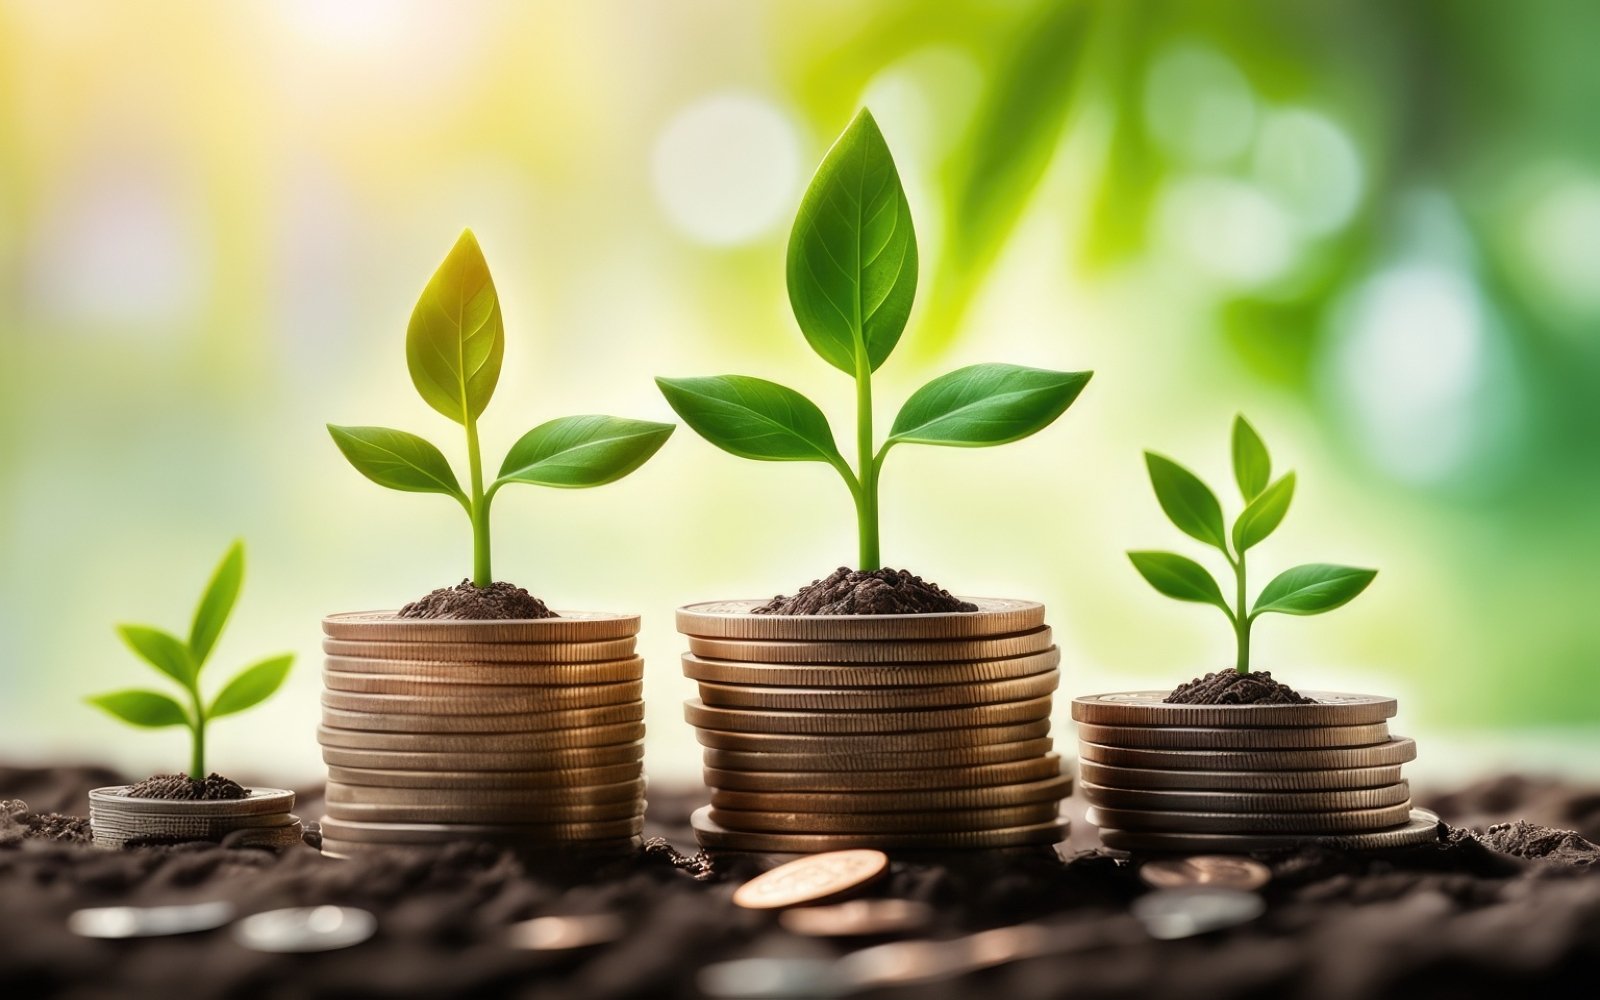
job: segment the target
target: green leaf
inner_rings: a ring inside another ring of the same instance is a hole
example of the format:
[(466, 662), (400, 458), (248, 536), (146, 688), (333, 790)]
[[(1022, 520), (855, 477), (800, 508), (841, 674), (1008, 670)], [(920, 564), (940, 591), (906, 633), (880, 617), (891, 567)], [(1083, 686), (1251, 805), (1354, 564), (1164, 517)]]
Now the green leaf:
[(196, 609), (189, 634), (188, 647), (197, 673), (207, 660), (235, 605), (242, 584), (244, 569), (244, 549), (242, 541), (234, 541), (215, 570)]
[(1234, 473), (1242, 495), (1247, 502), (1255, 500), (1267, 486), (1270, 478), (1271, 466), (1269, 454), (1260, 436), (1242, 415), (1237, 415), (1233, 426), (1232, 437), (1232, 454)]
[(716, 446), (741, 457), (771, 461), (823, 461), (837, 466), (843, 463), (825, 416), (816, 405), (794, 390), (759, 378), (732, 375), (699, 378), (655, 379), (670, 405), (691, 428)]
[(1290, 504), (1296, 483), (1295, 474), (1291, 471), (1258, 495), (1246, 508), (1234, 523), (1232, 535), (1235, 548), (1240, 554), (1267, 538), (1281, 523)]
[(208, 719), (236, 713), (260, 703), (274, 693), (282, 684), (294, 659), (293, 654), (283, 654), (262, 661), (243, 670), (225, 685), (212, 702), (206, 713)]
[(462, 425), (480, 416), (495, 390), (504, 352), (504, 331), (500, 303), (486, 262), (473, 233), (466, 229), (428, 283), (414, 308), (407, 331), (407, 359), (414, 386), (425, 401), (437, 411)]
[(814, 350), (829, 363), (853, 376), (858, 373), (858, 359), (866, 362), (867, 370), (876, 370), (891, 354), (909, 317), (917, 282), (918, 260), (910, 210), (890, 151), (869, 111), (863, 109), (826, 154), (802, 201), (790, 237), (787, 259), (787, 283), (791, 304), (801, 330)]
[(1262, 591), (1252, 612), (1252, 617), (1268, 612), (1296, 615), (1313, 615), (1332, 610), (1347, 603), (1362, 592), (1377, 574), (1373, 570), (1326, 564), (1307, 564), (1287, 570), (1271, 581)]
[(657, 452), (674, 430), (675, 425), (601, 415), (563, 417), (535, 427), (515, 443), (504, 460), (495, 487), (508, 481), (568, 488), (593, 487), (613, 482), (635, 471)]
[(124, 721), (137, 726), (155, 728), (179, 725), (188, 726), (192, 723), (181, 705), (168, 696), (147, 690), (130, 689), (90, 697), (85, 700)]
[(1151, 482), (1161, 507), (1175, 526), (1192, 537), (1226, 551), (1226, 534), (1219, 502), (1210, 489), (1187, 469), (1158, 454), (1145, 452), (1146, 462)]
[(889, 441), (970, 447), (1001, 444), (1025, 438), (1049, 425), (1073, 403), (1093, 373), (1087, 372), (1061, 372), (1004, 364), (977, 364), (943, 375), (917, 390), (902, 407), (891, 429)]
[(395, 490), (447, 494), (465, 503), (465, 497), (452, 470), (444, 456), (434, 445), (414, 434), (381, 427), (348, 427), (329, 424), (328, 429), (339, 449), (356, 469), (375, 483)]
[(1180, 600), (1209, 604), (1219, 607), (1232, 618), (1233, 613), (1229, 608), (1218, 584), (1208, 571), (1194, 560), (1174, 553), (1155, 551), (1135, 551), (1127, 553), (1135, 568), (1151, 586), (1164, 595)]
[(144, 660), (188, 689), (193, 686), (198, 669), (187, 645), (176, 637), (160, 629), (141, 625), (119, 625), (117, 631), (127, 645)]

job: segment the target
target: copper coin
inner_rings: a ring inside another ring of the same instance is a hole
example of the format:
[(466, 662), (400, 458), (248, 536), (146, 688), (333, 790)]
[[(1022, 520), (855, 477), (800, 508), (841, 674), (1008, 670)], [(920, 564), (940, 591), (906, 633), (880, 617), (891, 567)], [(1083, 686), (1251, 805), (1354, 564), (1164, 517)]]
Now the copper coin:
[(1200, 750), (1223, 749), (1314, 749), (1371, 746), (1385, 742), (1390, 737), (1386, 723), (1363, 725), (1319, 727), (1231, 728), (1102, 726), (1090, 724), (1078, 724), (1079, 736), (1083, 741), (1112, 746), (1135, 748)]
[(831, 775), (880, 771), (898, 773), (927, 769), (947, 773), (965, 771), (987, 765), (1034, 761), (1052, 749), (1054, 741), (1046, 737), (983, 745), (961, 746), (894, 752), (834, 751), (825, 745), (813, 752), (748, 752), (707, 747), (702, 751), (706, 767), (759, 774), (778, 773), (823, 772)]
[(772, 909), (802, 905), (831, 898), (869, 883), (887, 871), (889, 858), (880, 851), (868, 849), (853, 849), (812, 855), (782, 864), (742, 884), (733, 894), (732, 900), (736, 905), (749, 909)]
[(492, 805), (443, 804), (436, 805), (355, 803), (327, 801), (327, 818), (367, 822), (406, 823), (528, 824), (547, 825), (624, 821), (644, 813), (643, 799), (633, 798), (626, 801), (555, 806), (524, 804)]
[(414, 790), (428, 789), (443, 792), (501, 789), (510, 790), (552, 790), (600, 786), (632, 781), (642, 776), (642, 759), (628, 762), (590, 767), (564, 767), (542, 770), (419, 770), (350, 767), (332, 764), (328, 768), (328, 782), (371, 789)]
[(1142, 865), (1139, 870), (1140, 877), (1149, 886), (1156, 889), (1179, 889), (1205, 886), (1243, 891), (1254, 891), (1266, 885), (1272, 878), (1271, 869), (1259, 862), (1248, 858), (1226, 855), (1198, 855), (1189, 858), (1151, 861)]
[(1054, 693), (1059, 681), (1059, 672), (1052, 671), (1034, 676), (1003, 681), (956, 685), (900, 687), (896, 688), (840, 689), (790, 688), (699, 683), (700, 699), (705, 705), (715, 707), (810, 711), (839, 711), (888, 712), (931, 708), (985, 705), (1035, 698)]
[(318, 740), (324, 748), (336, 747), (344, 749), (404, 751), (437, 754), (460, 754), (513, 751), (520, 753), (536, 751), (549, 755), (555, 752), (572, 752), (584, 748), (613, 748), (618, 744), (631, 744), (643, 738), (645, 729), (642, 721), (577, 729), (503, 733), (467, 734), (380, 732), (345, 729), (326, 725), (318, 727)]
[(1083, 797), (1089, 804), (1112, 808), (1234, 813), (1261, 812), (1316, 812), (1369, 809), (1411, 802), (1409, 783), (1403, 781), (1377, 788), (1336, 791), (1274, 792), (1167, 790), (1110, 788), (1085, 781), (1082, 786)]
[(482, 840), (506, 844), (530, 844), (549, 841), (624, 840), (638, 835), (642, 830), (642, 817), (636, 816), (628, 819), (546, 824), (511, 823), (448, 823), (360, 821), (325, 817), (322, 821), (326, 841), (400, 845), (416, 845), (450, 843), (465, 840)]
[(325, 726), (364, 731), (421, 734), (487, 734), (498, 733), (569, 732), (641, 721), (644, 713), (643, 702), (638, 700), (627, 703), (590, 708), (558, 711), (486, 715), (437, 715), (408, 713), (348, 711), (324, 705), (321, 720)]
[[(467, 771), (486, 772), (485, 782), (500, 774), (543, 773), (559, 769), (580, 775), (584, 769), (630, 764), (635, 766), (643, 757), (642, 741), (562, 749), (532, 749), (499, 751), (443, 752), (371, 749), (353, 749), (329, 745), (323, 745), (322, 757), (329, 766), (368, 769), (435, 772)], [(642, 736), (643, 725), (634, 728)]]
[(711, 788), (753, 792), (874, 792), (938, 789), (969, 789), (1009, 785), (1055, 778), (1062, 772), (1058, 755), (1049, 755), (998, 764), (961, 767), (887, 771), (869, 767), (851, 771), (805, 771), (795, 772), (747, 771), (706, 768), (703, 781)]
[(1048, 719), (1052, 700), (1047, 696), (1027, 700), (990, 705), (922, 711), (888, 712), (817, 712), (721, 709), (707, 706), (696, 699), (685, 703), (685, 719), (696, 727), (736, 732), (818, 735), (909, 732), (973, 726), (1000, 726)]
[(920, 732), (829, 735), (798, 735), (730, 732), (701, 728), (696, 730), (696, 739), (704, 746), (718, 749), (781, 754), (848, 756), (889, 754), (930, 751), (1032, 740), (1049, 735), (1050, 726), (1049, 718), (1019, 724), (955, 728)]
[(1157, 852), (1246, 852), (1288, 850), (1307, 844), (1316, 844), (1343, 850), (1370, 850), (1391, 849), (1437, 843), (1439, 835), (1439, 821), (1436, 815), (1426, 810), (1413, 809), (1405, 823), (1373, 832), (1313, 835), (1301, 834), (1226, 834), (1137, 832), (1108, 828), (1100, 829), (1099, 834), (1106, 847), (1119, 850)]
[(522, 787), (489, 789), (392, 787), (352, 785), (330, 780), (326, 787), (325, 798), (328, 803), (386, 806), (574, 806), (621, 802), (634, 803), (642, 798), (646, 784), (641, 777), (608, 784), (590, 784), (562, 787)]
[(1045, 607), (1037, 602), (988, 598), (961, 598), (978, 607), (974, 612), (862, 615), (782, 615), (752, 614), (753, 609), (767, 603), (766, 599), (711, 602), (688, 605), (677, 610), (677, 629), (684, 634), (713, 638), (750, 639), (884, 641), (906, 639), (951, 639), (1010, 634), (1035, 628), (1044, 624)]
[(879, 642), (843, 641), (839, 642), (721, 639), (687, 636), (690, 652), (698, 657), (772, 664), (844, 664), (953, 663), (1012, 657), (1043, 652), (1054, 645), (1051, 629), (1044, 627), (1011, 635), (980, 639), (906, 640)]
[(1374, 746), (1310, 749), (1235, 751), (1207, 750), (1174, 750), (1118, 747), (1080, 740), (1079, 755), (1084, 760), (1120, 767), (1207, 771), (1328, 770), (1399, 765), (1416, 759), (1415, 741), (1404, 737), (1393, 737)]
[(711, 805), (718, 810), (732, 810), (763, 812), (856, 813), (961, 810), (1016, 807), (1041, 802), (1057, 803), (1072, 792), (1072, 778), (1058, 775), (1037, 781), (997, 786), (957, 789), (828, 792), (761, 792), (712, 788)]
[(825, 689), (955, 685), (1010, 680), (1045, 673), (1056, 668), (1061, 660), (1059, 648), (1053, 646), (1042, 652), (1020, 656), (952, 663), (892, 664), (771, 664), (702, 658), (691, 653), (682, 654), (683, 673), (689, 678), (712, 683)]
[(514, 643), (405, 642), (323, 639), (322, 648), (328, 656), (431, 662), (459, 662), (465, 664), (505, 663), (537, 666), (541, 665), (586, 663), (622, 659), (635, 655), (635, 639), (631, 637), (590, 642)]
[(449, 684), (469, 688), (504, 686), (532, 687), (607, 684), (641, 680), (643, 676), (643, 658), (638, 656), (584, 664), (549, 664), (530, 666), (514, 664), (478, 664), (357, 658), (330, 656), (325, 659), (324, 682), (330, 688), (357, 691), (376, 691), (391, 690), (384, 685), (414, 685), (422, 692)]
[(710, 817), (723, 828), (749, 832), (833, 834), (855, 833), (878, 834), (971, 831), (1020, 826), (1048, 822), (1057, 816), (1058, 804), (1052, 800), (1011, 807), (958, 810), (859, 813), (775, 811), (765, 812), (711, 808)]
[(323, 618), (323, 633), (331, 638), (346, 640), (475, 643), (549, 643), (603, 640), (631, 637), (639, 631), (640, 616), (594, 612), (558, 611), (553, 618), (512, 620), (477, 620), (401, 618), (396, 611), (370, 611), (335, 614)]
[(1398, 804), (1379, 808), (1308, 813), (1245, 813), (1189, 812), (1119, 809), (1094, 806), (1088, 810), (1088, 821), (1097, 826), (1132, 832), (1141, 831), (1168, 833), (1269, 833), (1326, 834), (1372, 832), (1405, 823), (1412, 810), (1408, 800)]
[(1082, 780), (1109, 787), (1122, 788), (1215, 791), (1326, 791), (1376, 788), (1395, 784), (1402, 779), (1401, 765), (1328, 770), (1232, 771), (1190, 771), (1116, 767), (1080, 760), (1078, 771)]
[(1202, 705), (1164, 703), (1166, 692), (1140, 691), (1077, 697), (1072, 701), (1072, 718), (1077, 722), (1113, 726), (1251, 727), (1260, 726), (1287, 727), (1326, 727), (1380, 723), (1394, 716), (1398, 705), (1394, 698), (1329, 692), (1303, 692), (1316, 700), (1314, 704), (1288, 704)]
[(641, 702), (643, 691), (642, 681), (585, 685), (577, 687), (520, 687), (491, 689), (463, 696), (450, 691), (426, 694), (410, 694), (395, 690), (378, 693), (361, 693), (344, 690), (324, 690), (321, 701), (324, 707), (379, 714), (468, 715), (503, 715), (559, 712)]
[(1065, 839), (1069, 826), (1068, 820), (1061, 819), (1015, 827), (942, 833), (898, 834), (782, 834), (731, 831), (723, 827), (712, 818), (710, 806), (705, 806), (691, 814), (691, 824), (701, 846), (708, 849), (772, 853), (810, 853), (857, 847), (869, 847), (884, 850), (943, 850), (988, 849), (1053, 844)]

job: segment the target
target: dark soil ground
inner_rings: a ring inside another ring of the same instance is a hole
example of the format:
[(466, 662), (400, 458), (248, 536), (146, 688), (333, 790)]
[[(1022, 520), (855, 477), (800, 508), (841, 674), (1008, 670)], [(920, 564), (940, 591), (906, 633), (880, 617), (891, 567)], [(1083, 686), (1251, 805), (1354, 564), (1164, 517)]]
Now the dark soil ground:
[(186, 773), (153, 775), (133, 784), (126, 793), (128, 797), (171, 800), (202, 801), (236, 800), (248, 797), (248, 791), (241, 784), (213, 772), (202, 780), (193, 779)]
[(494, 620), (539, 619), (558, 617), (542, 600), (534, 597), (526, 590), (509, 583), (498, 581), (480, 589), (464, 578), (458, 585), (434, 590), (424, 597), (405, 605), (399, 612), (399, 617), (425, 619)]
[[(652, 786), (646, 833), (667, 839), (635, 859), (603, 865), (541, 865), (466, 843), (425, 855), (388, 855), (338, 863), (305, 846), (279, 854), (198, 844), (120, 852), (99, 851), (53, 837), (36, 814), (0, 804), (0, 997), (396, 997), (501, 996), (571, 1000), (610, 997), (693, 997), (696, 971), (710, 962), (753, 956), (832, 956), (869, 942), (838, 944), (790, 935), (768, 914), (739, 910), (728, 901), (734, 886), (760, 867), (753, 858), (694, 859), (687, 814), (706, 799), (704, 789)], [(1310, 849), (1272, 859), (1267, 913), (1252, 925), (1171, 943), (1104, 933), (1108, 927), (1134, 930), (1127, 907), (1144, 889), (1124, 855), (1073, 849), (1094, 844), (1093, 830), (1079, 818), (1061, 859), (1049, 852), (899, 859), (870, 893), (925, 901), (937, 909), (934, 938), (1033, 920), (1068, 940), (1098, 934), (1109, 942), (1098, 948), (873, 995), (905, 998), (1188, 997), (1425, 998), (1589, 995), (1600, 968), (1600, 867), (1592, 840), (1600, 837), (1600, 791), (1511, 776), (1418, 800), (1460, 825), (1526, 820), (1479, 835), (1453, 825), (1439, 845), (1376, 855)], [(65, 930), (65, 917), (78, 906), (187, 902), (232, 899), (244, 911), (322, 903), (362, 906), (379, 915), (379, 934), (360, 947), (318, 956), (269, 956), (241, 950), (223, 932), (128, 942), (83, 941)], [(499, 943), (505, 925), (535, 915), (615, 912), (631, 924), (627, 937), (592, 951), (554, 955), (515, 950)], [(37, 810), (81, 815), (88, 788), (120, 782), (104, 769), (0, 769), (0, 797), (27, 799)], [(321, 815), (319, 792), (305, 790), (296, 811), (307, 819)]]
[(827, 577), (813, 582), (790, 597), (780, 595), (751, 611), (755, 614), (784, 615), (874, 615), (977, 611), (976, 606), (955, 597), (940, 587), (906, 571), (887, 568), (866, 572), (840, 567)]
[(1164, 703), (1211, 705), (1244, 704), (1309, 704), (1314, 700), (1302, 695), (1289, 686), (1273, 679), (1269, 670), (1242, 674), (1230, 669), (1213, 672), (1178, 686), (1164, 699)]

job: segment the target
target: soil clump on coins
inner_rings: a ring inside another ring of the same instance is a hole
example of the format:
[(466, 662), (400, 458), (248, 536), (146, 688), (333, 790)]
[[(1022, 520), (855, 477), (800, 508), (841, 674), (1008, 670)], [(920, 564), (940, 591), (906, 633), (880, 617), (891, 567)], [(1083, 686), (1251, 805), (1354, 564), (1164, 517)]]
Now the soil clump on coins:
[(405, 605), (399, 612), (399, 617), (418, 619), (505, 620), (542, 619), (560, 617), (541, 600), (533, 596), (525, 589), (503, 581), (497, 581), (484, 588), (477, 587), (465, 577), (457, 586), (435, 589), (424, 597)]
[(220, 801), (245, 799), (250, 794), (243, 786), (233, 780), (213, 772), (203, 779), (193, 779), (186, 773), (152, 775), (132, 785), (125, 794), (131, 798), (154, 799), (185, 801)]
[(765, 604), (752, 609), (751, 614), (778, 615), (889, 615), (978, 611), (977, 606), (957, 598), (942, 588), (907, 571), (885, 568), (867, 572), (841, 567), (828, 576), (799, 589), (793, 596), (778, 595)]
[(1219, 705), (1270, 704), (1313, 704), (1315, 700), (1301, 694), (1289, 686), (1272, 678), (1269, 670), (1242, 674), (1230, 669), (1216, 671), (1180, 685), (1163, 700), (1169, 704)]

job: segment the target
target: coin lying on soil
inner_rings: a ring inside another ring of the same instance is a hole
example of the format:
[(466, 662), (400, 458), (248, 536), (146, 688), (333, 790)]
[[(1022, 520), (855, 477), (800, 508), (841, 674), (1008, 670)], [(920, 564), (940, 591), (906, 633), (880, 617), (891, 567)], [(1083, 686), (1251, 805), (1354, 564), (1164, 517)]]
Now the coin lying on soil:
[(779, 924), (792, 933), (814, 937), (860, 937), (917, 934), (932, 925), (935, 911), (928, 904), (911, 900), (892, 899), (861, 899), (828, 905), (808, 906), (787, 910), (780, 915)]
[(829, 852), (798, 859), (772, 869), (746, 882), (735, 891), (732, 898), (735, 904), (748, 909), (769, 909), (802, 905), (836, 897), (845, 892), (856, 889), (881, 876), (888, 869), (888, 858), (882, 852), (868, 849)]
[(1266, 885), (1273, 877), (1270, 868), (1260, 862), (1241, 857), (1225, 855), (1198, 855), (1189, 858), (1151, 861), (1142, 865), (1139, 870), (1140, 877), (1147, 885), (1157, 889), (1175, 889), (1205, 886), (1243, 891), (1253, 891)]

